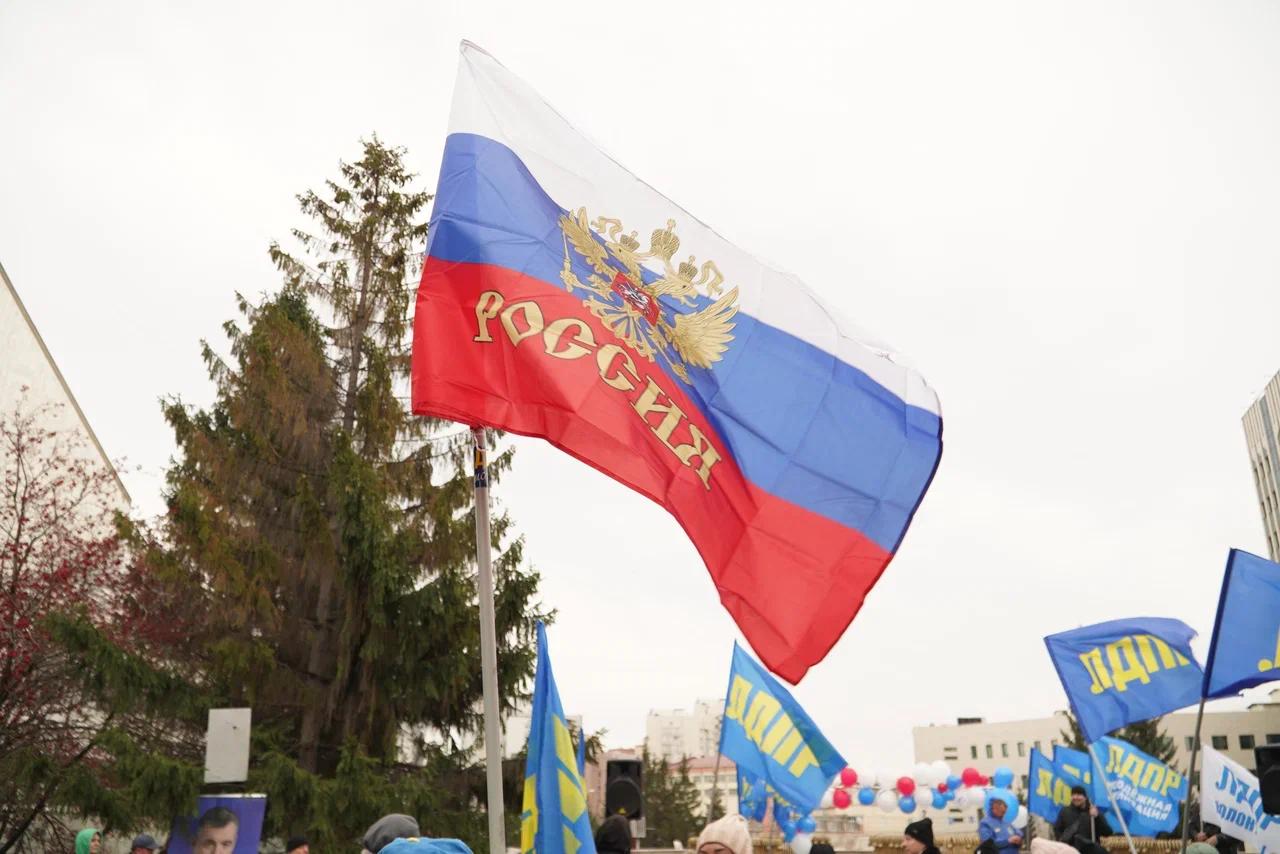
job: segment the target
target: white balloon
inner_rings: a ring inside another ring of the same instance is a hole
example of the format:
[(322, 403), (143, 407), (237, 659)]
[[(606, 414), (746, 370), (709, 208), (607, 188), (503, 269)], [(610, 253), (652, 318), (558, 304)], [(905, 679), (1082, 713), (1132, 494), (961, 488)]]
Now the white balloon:
[(915, 764), (912, 775), (914, 780), (918, 786), (934, 784), (932, 766), (928, 763), (920, 762)]
[(810, 834), (805, 834), (797, 833), (790, 843), (790, 847), (793, 854), (809, 854), (812, 844), (812, 838)]
[(928, 786), (918, 785), (913, 795), (918, 805), (923, 808), (927, 808), (931, 807), (934, 796), (933, 790)]
[(986, 794), (985, 788), (979, 786), (969, 787), (969, 802), (971, 806), (980, 808), (985, 806)]
[(878, 787), (882, 789), (893, 789), (896, 785), (897, 776), (892, 771), (885, 769), (881, 769), (876, 772), (875, 778), (875, 782)]
[(945, 760), (937, 760), (931, 765), (934, 769), (934, 785), (945, 782), (952, 772), (951, 767)]
[(951, 803), (955, 807), (962, 810), (969, 807), (969, 799), (968, 790), (965, 788), (960, 788), (955, 794), (955, 796)]
[(876, 800), (876, 804), (883, 812), (892, 812), (896, 810), (898, 805), (898, 795), (891, 789), (885, 789), (878, 794)]
[(1018, 811), (1012, 822), (1013, 827), (1020, 830), (1025, 828), (1029, 820), (1028, 812), (1025, 806), (1019, 806)]
[(830, 790), (825, 791), (820, 802), (820, 808), (825, 809), (831, 809), (834, 805), (833, 800), (834, 790)]

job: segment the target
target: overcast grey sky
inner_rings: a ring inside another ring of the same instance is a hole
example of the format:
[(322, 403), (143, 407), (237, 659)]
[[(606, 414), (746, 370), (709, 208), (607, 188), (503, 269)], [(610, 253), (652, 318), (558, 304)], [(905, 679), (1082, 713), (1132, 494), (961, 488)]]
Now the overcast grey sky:
[[(234, 314), (233, 290), (255, 295), (278, 285), (265, 249), (300, 222), (293, 194), (321, 184), (370, 132), (409, 149), (409, 162), (432, 186), (441, 155), (459, 39), (483, 45), (628, 167), (740, 245), (797, 273), (831, 304), (911, 357), (942, 397), (946, 445), (939, 473), (897, 557), (841, 642), (794, 692), (855, 768), (910, 765), (912, 723), (1039, 716), (1066, 705), (1040, 637), (1079, 624), (1139, 614), (1181, 617), (1208, 637), (1228, 546), (1266, 553), (1239, 417), (1280, 364), (1280, 4), (1270, 2), (856, 3), (147, 3), (11, 1), (0, 4), (0, 257), (107, 451), (143, 468), (125, 475), (140, 510), (158, 511), (162, 469), (173, 448), (156, 400), (169, 393), (200, 404), (212, 397), (197, 347)], [(517, 470), (496, 492), (525, 535), (548, 602), (561, 612), (550, 639), (564, 704), (620, 746), (641, 739), (645, 712), (723, 693), (734, 630), (694, 550), (669, 516), (624, 488), (537, 441), (518, 440)]]

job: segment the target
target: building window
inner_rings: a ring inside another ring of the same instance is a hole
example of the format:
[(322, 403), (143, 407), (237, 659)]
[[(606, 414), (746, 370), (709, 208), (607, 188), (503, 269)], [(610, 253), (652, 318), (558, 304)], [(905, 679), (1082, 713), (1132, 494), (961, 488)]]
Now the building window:
[(1255, 739), (1253, 735), (1242, 735), (1244, 734), (1238, 736), (1240, 749), (1245, 750), (1252, 750), (1255, 746)]
[(1029, 784), (1029, 778), (1027, 774), (1021, 775), (1022, 784), (1022, 788), (1024, 791), (1028, 790)]
[(1008, 747), (1008, 743), (1001, 743), (1001, 752), (1002, 758), (1008, 758), (1009, 754)]
[(976, 745), (971, 745), (971, 759), (978, 759), (978, 750)]
[(1280, 733), (1269, 733), (1265, 735), (1265, 743), (1270, 744), (1280, 744)]
[(1019, 757), (1026, 757), (1026, 748), (1024, 742), (1017, 742), (1017, 752)]
[(1187, 751), (1193, 750), (1194, 746), (1194, 740), (1193, 736), (1185, 736), (1185, 746)]
[(1034, 748), (1038, 751), (1042, 751), (1042, 746), (1040, 740), (1035, 740), (1033, 744)]
[(1223, 750), (1228, 749), (1228, 740), (1227, 736), (1215, 735), (1211, 737), (1212, 747), (1217, 750)]
[(985, 746), (985, 752), (986, 758), (990, 759), (993, 758), (993, 745), (989, 744)]

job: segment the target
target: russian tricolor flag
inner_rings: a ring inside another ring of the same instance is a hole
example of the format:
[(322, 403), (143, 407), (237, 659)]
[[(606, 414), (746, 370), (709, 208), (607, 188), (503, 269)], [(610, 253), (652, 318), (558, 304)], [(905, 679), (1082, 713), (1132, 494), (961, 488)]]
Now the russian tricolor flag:
[(589, 142), (530, 88), (481, 49), (464, 42), (414, 321), (413, 411), (542, 438), (665, 506), (682, 525), (706, 562), (723, 602), (767, 667), (793, 683), (821, 660), (850, 623), (904, 536), (940, 459), (942, 426), (937, 397), (921, 376), (888, 351), (845, 328), (802, 282), (751, 257), (619, 165)]

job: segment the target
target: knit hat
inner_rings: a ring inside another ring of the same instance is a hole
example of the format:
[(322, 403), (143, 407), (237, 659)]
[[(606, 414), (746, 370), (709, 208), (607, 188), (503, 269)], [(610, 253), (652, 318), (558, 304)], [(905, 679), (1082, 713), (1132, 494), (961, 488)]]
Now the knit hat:
[(132, 841), (130, 848), (132, 849), (144, 848), (154, 851), (159, 847), (156, 841), (151, 835), (143, 833), (136, 836)]
[(912, 838), (922, 843), (928, 847), (934, 847), (934, 836), (931, 818), (925, 817), (918, 821), (909, 823), (904, 830), (904, 835)]
[(1074, 795), (1078, 794), (1087, 797), (1087, 792), (1084, 786), (1076, 785), (1071, 788), (1071, 794)]
[(812, 844), (810, 848), (810, 854), (835, 854), (833, 847), (829, 844), (824, 842)]
[(700, 851), (704, 844), (716, 843), (727, 848), (735, 854), (752, 854), (752, 846), (748, 824), (743, 815), (729, 814), (706, 826), (697, 839), (696, 851)]
[(382, 854), (473, 854), (470, 848), (461, 840), (450, 838), (439, 838), (414, 837), (396, 839), (384, 847)]
[(404, 814), (390, 814), (381, 818), (369, 827), (362, 839), (363, 848), (373, 854), (379, 854), (383, 848), (396, 839), (421, 836), (417, 820)]
[(612, 815), (605, 819), (595, 834), (595, 845), (598, 852), (613, 852), (613, 854), (628, 854), (632, 849), (632, 839), (628, 820), (623, 815)]
[(304, 846), (308, 845), (308, 841), (305, 836), (299, 835), (288, 838), (285, 844), (285, 850), (286, 854)]

